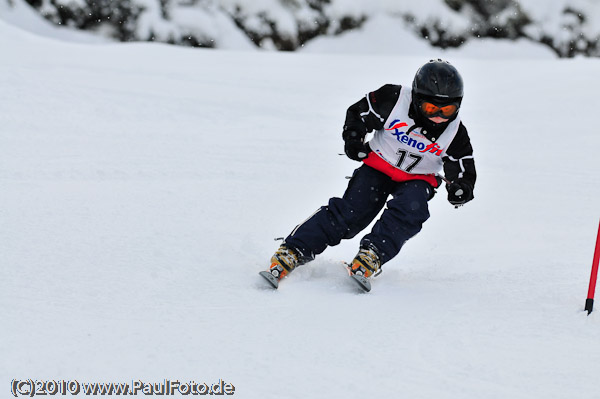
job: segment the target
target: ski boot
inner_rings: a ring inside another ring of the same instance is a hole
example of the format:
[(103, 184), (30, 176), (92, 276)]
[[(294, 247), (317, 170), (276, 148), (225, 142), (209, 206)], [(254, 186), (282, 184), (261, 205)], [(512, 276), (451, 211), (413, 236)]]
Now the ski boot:
[(372, 276), (380, 273), (381, 263), (379, 257), (376, 252), (372, 247), (362, 247), (351, 263), (348, 267), (348, 271), (350, 276), (364, 291), (369, 292), (371, 289), (371, 285), (369, 279)]
[(302, 263), (300, 261), (301, 257), (297, 251), (287, 247), (283, 243), (271, 258), (271, 265), (269, 271), (261, 271), (259, 274), (267, 280), (274, 288), (278, 288), (279, 281)]

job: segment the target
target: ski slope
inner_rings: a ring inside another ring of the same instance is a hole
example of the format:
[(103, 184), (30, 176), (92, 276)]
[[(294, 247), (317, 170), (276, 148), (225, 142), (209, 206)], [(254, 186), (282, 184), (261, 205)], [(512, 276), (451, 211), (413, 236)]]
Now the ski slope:
[(431, 219), (373, 283), (371, 294), (358, 294), (339, 262), (354, 257), (360, 236), (329, 250), (282, 282), (278, 291), (270, 290), (258, 275), (283, 237), (332, 196), (341, 196), (356, 163), (342, 156), (341, 130), (347, 106), (385, 83), (409, 84), (417, 68), (432, 56), (295, 54), (198, 50), (151, 44), (74, 44), (42, 39), (0, 22), (0, 320), (0, 395), (8, 398), (12, 379), (75, 380), (82, 382), (160, 382), (165, 379), (214, 383), (221, 379), (235, 386), (235, 398), (405, 398), (592, 399), (600, 397), (600, 312), (587, 316), (583, 309), (600, 212), (598, 167), (597, 94), (600, 90), (598, 59), (560, 60), (528, 56), (487, 59), (457, 52), (444, 54), (463, 74), (466, 94), (461, 112), (475, 148), (478, 178), (474, 201), (457, 210), (447, 203), (443, 190), (430, 203)]

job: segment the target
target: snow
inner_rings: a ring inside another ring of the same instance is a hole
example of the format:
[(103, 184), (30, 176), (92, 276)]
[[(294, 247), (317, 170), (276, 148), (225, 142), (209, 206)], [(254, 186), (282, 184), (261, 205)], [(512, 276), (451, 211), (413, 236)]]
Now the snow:
[(12, 379), (77, 380), (81, 382), (160, 382), (166, 379), (214, 383), (221, 379), (235, 385), (235, 397), (246, 398), (571, 398), (593, 399), (600, 397), (600, 315), (583, 311), (599, 217), (596, 149), (600, 143), (595, 127), (598, 59), (557, 60), (522, 43), (486, 43), (487, 52), (501, 51), (507, 56), (483, 57), (477, 51), (442, 53), (462, 72), (467, 90), (461, 113), (472, 138), (479, 176), (474, 201), (457, 210), (448, 205), (443, 190), (430, 202), (432, 218), (373, 282), (372, 293), (358, 295), (339, 262), (355, 255), (360, 236), (330, 249), (283, 281), (278, 291), (268, 290), (258, 275), (283, 237), (331, 196), (341, 196), (356, 163), (342, 156), (341, 130), (346, 108), (369, 91), (389, 82), (409, 84), (417, 68), (433, 55), (408, 47), (404, 53), (362, 55), (199, 50), (156, 44), (77, 44), (39, 38), (0, 21), (0, 127), (0, 317), (2, 321), (0, 377), (6, 394)]
[[(596, 0), (554, 0), (547, 2), (541, 2), (534, 0), (520, 0), (519, 2), (522, 9), (527, 13), (532, 16), (533, 24), (526, 29), (529, 35), (534, 38), (550, 37), (557, 47), (561, 44), (563, 46), (571, 46), (570, 41), (576, 41), (582, 42), (584, 38), (588, 38), (591, 43), (600, 40), (600, 3)], [(578, 24), (581, 17), (581, 25)]]

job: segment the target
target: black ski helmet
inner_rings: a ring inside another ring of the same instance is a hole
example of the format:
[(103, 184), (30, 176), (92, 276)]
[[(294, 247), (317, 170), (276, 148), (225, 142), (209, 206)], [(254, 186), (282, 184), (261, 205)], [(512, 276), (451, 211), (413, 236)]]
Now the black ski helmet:
[[(415, 121), (418, 125), (422, 126), (427, 130), (433, 131), (441, 129), (456, 118), (462, 101), (463, 93), (463, 80), (456, 68), (446, 61), (438, 59), (436, 60), (431, 60), (419, 68), (414, 78), (412, 86), (412, 102), (409, 114)], [(439, 105), (455, 104), (457, 109), (453, 116), (446, 121), (438, 124), (429, 119), (421, 109), (421, 105), (426, 101)]]
[(463, 80), (457, 69), (448, 62), (440, 59), (435, 60), (431, 60), (419, 68), (413, 80), (412, 89), (413, 98), (425, 98), (443, 103), (461, 101), (463, 96)]

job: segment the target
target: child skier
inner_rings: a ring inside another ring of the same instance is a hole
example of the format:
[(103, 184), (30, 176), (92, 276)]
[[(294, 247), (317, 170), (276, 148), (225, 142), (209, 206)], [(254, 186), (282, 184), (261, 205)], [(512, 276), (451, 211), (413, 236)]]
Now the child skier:
[[(412, 88), (388, 84), (375, 91), (348, 108), (342, 135), (345, 145), (345, 153), (350, 159), (364, 163), (354, 173), (342, 198), (335, 197), (292, 231), (272, 257), (269, 271), (260, 272), (276, 289), (280, 280), (299, 266), (312, 260), (329, 246), (335, 246), (343, 239), (351, 239), (368, 226), (386, 204), (388, 197), (393, 196), (370, 233), (362, 238), (359, 251), (347, 269), (366, 292), (370, 290), (369, 278), (380, 271), (382, 266), (396, 256), (406, 241), (418, 233), (429, 216), (428, 203), (443, 180), (437, 173), (444, 169), (449, 202), (456, 207), (472, 200), (476, 174), (472, 148), (468, 134), (458, 115), (463, 95), (463, 81), (456, 68), (449, 63), (438, 59), (429, 61), (418, 70), (412, 83)], [(374, 137), (365, 143), (365, 135), (374, 130)]]

